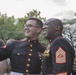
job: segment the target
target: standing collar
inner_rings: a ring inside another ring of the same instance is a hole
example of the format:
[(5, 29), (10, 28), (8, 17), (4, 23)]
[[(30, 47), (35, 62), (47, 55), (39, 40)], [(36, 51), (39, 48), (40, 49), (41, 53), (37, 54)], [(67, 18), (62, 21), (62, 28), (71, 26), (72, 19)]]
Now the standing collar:
[(34, 44), (39, 42), (37, 38), (37, 40), (33, 40), (27, 39), (28, 42)]
[(55, 35), (55, 36), (50, 38), (50, 42), (51, 42), (57, 38), (58, 37), (62, 37), (62, 34), (59, 34)]

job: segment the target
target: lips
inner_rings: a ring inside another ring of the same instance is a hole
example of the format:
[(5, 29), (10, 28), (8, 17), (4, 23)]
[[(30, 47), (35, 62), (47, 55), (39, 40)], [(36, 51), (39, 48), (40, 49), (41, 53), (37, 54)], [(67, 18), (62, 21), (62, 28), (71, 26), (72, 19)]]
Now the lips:
[(43, 31), (44, 36), (47, 32), (46, 28), (44, 31), (43, 29)]
[(25, 33), (29, 34), (27, 33), (31, 32), (29, 30), (25, 30)]

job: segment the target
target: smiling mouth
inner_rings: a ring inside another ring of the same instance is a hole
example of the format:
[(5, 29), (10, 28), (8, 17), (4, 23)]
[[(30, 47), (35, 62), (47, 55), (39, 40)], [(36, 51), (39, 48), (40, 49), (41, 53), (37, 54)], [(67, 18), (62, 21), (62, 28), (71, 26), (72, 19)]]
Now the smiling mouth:
[(43, 32), (44, 36), (45, 35), (47, 31), (45, 29)]
[(25, 30), (26, 34), (27, 33), (31, 32), (29, 30)]

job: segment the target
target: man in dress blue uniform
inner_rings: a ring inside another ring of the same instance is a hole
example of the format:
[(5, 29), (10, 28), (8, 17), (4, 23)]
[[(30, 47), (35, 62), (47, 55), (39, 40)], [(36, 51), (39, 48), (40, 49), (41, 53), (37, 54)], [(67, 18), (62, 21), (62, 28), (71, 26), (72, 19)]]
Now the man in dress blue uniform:
[(43, 30), (44, 36), (51, 44), (50, 43), (50, 47), (47, 48), (43, 54), (43, 56), (46, 58), (43, 59), (42, 70), (43, 75), (48, 75), (46, 74), (52, 75), (50, 74), (57, 75), (72, 75), (72, 71), (74, 56), (74, 50), (68, 41), (64, 38), (63, 38), (62, 34), (63, 26), (62, 22), (58, 19), (54, 18), (49, 18), (51, 19), (46, 20), (44, 24)]
[(30, 74), (35, 75), (33, 74), (37, 75), (35, 74), (40, 74), (41, 70), (41, 56), (40, 58), (39, 53), (43, 53), (45, 49), (45, 47), (38, 41), (38, 37), (42, 30), (43, 25), (42, 21), (36, 18), (29, 18), (24, 26), (24, 28), (25, 34), (27, 39), (24, 41), (15, 41), (11, 43), (6, 45), (4, 48), (0, 48), (0, 61), (1, 61), (7, 58), (10, 58), (11, 66), (11, 71), (10, 75), (26, 75)]

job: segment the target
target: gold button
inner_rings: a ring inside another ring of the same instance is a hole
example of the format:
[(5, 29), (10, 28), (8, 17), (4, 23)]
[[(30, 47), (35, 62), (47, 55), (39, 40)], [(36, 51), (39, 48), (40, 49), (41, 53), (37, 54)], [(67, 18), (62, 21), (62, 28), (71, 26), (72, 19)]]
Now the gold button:
[(33, 51), (31, 48), (30, 51)]
[(30, 52), (29, 56), (33, 55), (31, 54)]
[(41, 58), (40, 59), (41, 61)]
[(34, 46), (32, 45), (31, 43), (30, 47)]
[(42, 66), (41, 67), (42, 69)]
[(42, 75), (42, 71), (41, 74)]
[(28, 72), (28, 70), (25, 71)]
[(27, 64), (28, 67), (31, 65)]
[(17, 55), (20, 55), (20, 53), (17, 53)]
[(30, 59), (27, 60), (30, 61)]

